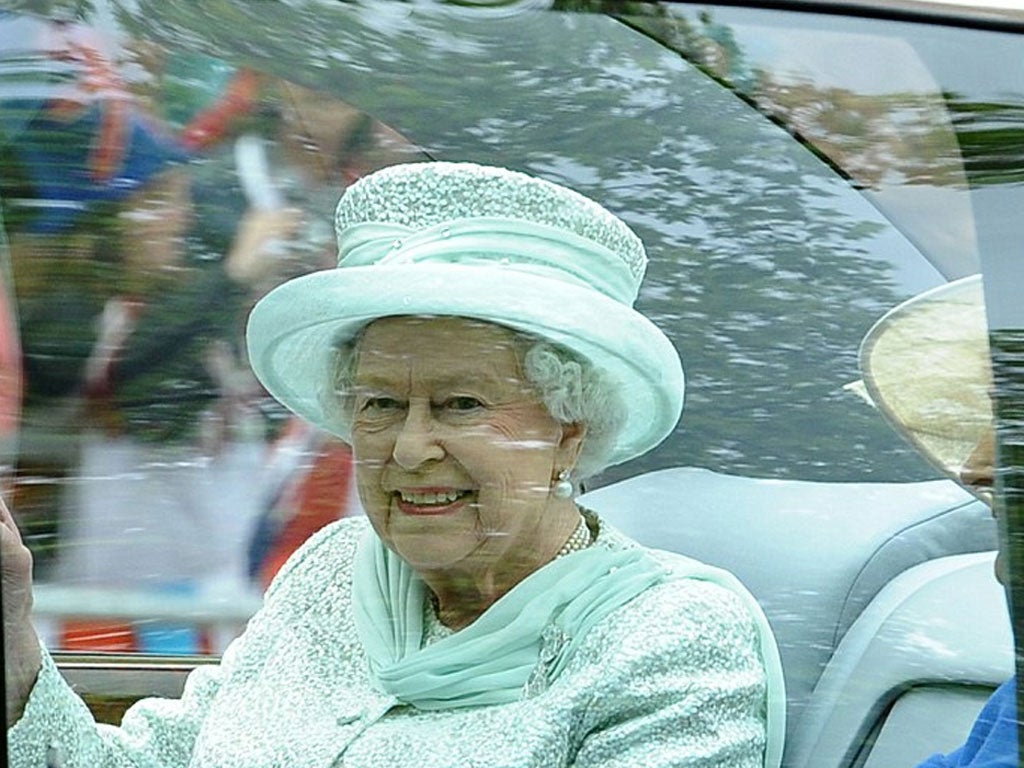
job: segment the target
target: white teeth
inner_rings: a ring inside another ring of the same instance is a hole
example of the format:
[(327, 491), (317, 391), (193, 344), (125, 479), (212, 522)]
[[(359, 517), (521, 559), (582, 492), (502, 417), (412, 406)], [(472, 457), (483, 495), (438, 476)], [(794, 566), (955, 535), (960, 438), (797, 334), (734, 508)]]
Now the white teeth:
[(445, 504), (453, 502), (460, 497), (461, 493), (455, 490), (450, 491), (426, 493), (399, 491), (399, 495), (404, 502), (420, 505)]

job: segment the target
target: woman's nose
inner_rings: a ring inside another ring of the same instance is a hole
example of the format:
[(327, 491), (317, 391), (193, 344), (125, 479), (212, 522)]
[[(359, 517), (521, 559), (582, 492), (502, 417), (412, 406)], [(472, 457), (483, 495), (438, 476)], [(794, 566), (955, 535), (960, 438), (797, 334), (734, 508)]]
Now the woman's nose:
[(429, 461), (437, 461), (444, 457), (445, 452), (439, 440), (429, 405), (420, 405), (410, 404), (404, 420), (400, 426), (393, 449), (393, 458), (398, 465), (407, 470), (417, 469)]

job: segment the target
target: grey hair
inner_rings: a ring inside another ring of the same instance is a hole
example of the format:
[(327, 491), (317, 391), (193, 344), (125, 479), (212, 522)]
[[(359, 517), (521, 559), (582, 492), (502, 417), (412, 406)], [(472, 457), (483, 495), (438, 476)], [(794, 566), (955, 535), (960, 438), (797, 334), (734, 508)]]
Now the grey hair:
[(574, 473), (576, 481), (588, 478), (606, 467), (616, 439), (626, 421), (626, 408), (615, 384), (604, 372), (589, 361), (558, 345), (528, 336), (517, 334), (528, 345), (521, 359), (526, 380), (539, 392), (541, 400), (553, 418), (563, 424), (584, 424), (587, 430)]
[[(541, 401), (554, 419), (563, 424), (584, 424), (587, 430), (573, 475), (576, 482), (597, 474), (607, 466), (616, 440), (627, 419), (626, 407), (613, 380), (588, 360), (564, 347), (520, 331), (513, 330), (516, 351), (521, 363), (525, 380), (539, 392)], [(325, 412), (330, 415), (334, 428), (341, 434), (350, 435), (352, 406), (352, 389), (358, 362), (358, 351), (365, 327), (360, 332), (336, 346), (332, 377), (321, 398)]]

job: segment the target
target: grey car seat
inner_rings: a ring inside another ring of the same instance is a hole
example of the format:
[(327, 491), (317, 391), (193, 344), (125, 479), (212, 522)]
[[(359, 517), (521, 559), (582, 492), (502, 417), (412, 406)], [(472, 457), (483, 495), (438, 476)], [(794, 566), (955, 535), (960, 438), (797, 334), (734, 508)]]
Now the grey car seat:
[[(988, 508), (954, 483), (942, 480), (907, 483), (834, 483), (755, 478), (727, 475), (699, 468), (687, 467), (656, 471), (591, 491), (580, 502), (600, 513), (604, 519), (646, 545), (676, 551), (735, 572), (760, 602), (777, 637), (787, 685), (787, 746), (783, 765), (795, 768), (798, 740), (810, 738), (803, 720), (815, 687), (844, 637), (879, 592), (901, 573), (923, 562), (957, 554), (995, 549), (995, 527)], [(829, 764), (814, 764), (814, 768), (830, 768)]]
[(963, 743), (979, 710), (995, 688), (1013, 675), (1013, 640), (1005, 596), (993, 573), (993, 552), (943, 557), (920, 564), (897, 576), (878, 594), (844, 636), (821, 677), (794, 732), (789, 755), (792, 768), (827, 766), (862, 768), (911, 768), (936, 752), (948, 752)]

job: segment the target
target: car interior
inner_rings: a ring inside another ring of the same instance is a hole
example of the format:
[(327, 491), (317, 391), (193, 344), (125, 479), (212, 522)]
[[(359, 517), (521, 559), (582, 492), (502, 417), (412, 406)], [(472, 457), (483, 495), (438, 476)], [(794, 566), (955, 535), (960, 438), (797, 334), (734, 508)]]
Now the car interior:
[[(760, 603), (776, 635), (785, 675), (787, 694), (787, 737), (783, 765), (788, 768), (912, 766), (934, 753), (959, 746), (989, 694), (1013, 674), (1013, 643), (1003, 590), (992, 576), (996, 531), (988, 506), (949, 480), (908, 483), (850, 483), (752, 478), (681, 466), (644, 474), (584, 494), (579, 502), (642, 544), (686, 555), (734, 572)], [(127, 704), (145, 695), (178, 696), (190, 668), (209, 659), (148, 659), (131, 663), (65, 654), (59, 665), (103, 720), (116, 723)], [(231, 612), (209, 606), (218, 623), (231, 623)], [(40, 610), (45, 615), (48, 599), (58, 601), (43, 590)]]
[[(246, 24), (227, 24), (203, 40), (204, 20), (174, 3), (142, 3), (144, 12), (124, 9), (122, 23), (153, 42), (203, 57), (241, 51), (240, 60), (277, 80), (295, 76), (316, 102), (316, 87), (351, 100), (325, 119), (343, 119), (354, 136), (372, 119), (380, 141), (368, 166), (430, 157), (501, 160), (607, 196), (653, 244), (645, 309), (678, 337), (689, 381), (683, 427), (646, 462), (612, 469), (578, 501), (640, 544), (692, 557), (733, 572), (758, 600), (777, 638), (787, 688), (785, 768), (912, 768), (930, 755), (959, 747), (991, 692), (1015, 674), (1014, 639), (1005, 590), (992, 575), (998, 529), (989, 506), (921, 461), (864, 402), (851, 405), (843, 388), (856, 374), (856, 346), (873, 317), (919, 290), (981, 269), (982, 212), (1019, 210), (1020, 192), (1002, 197), (1000, 169), (1019, 161), (982, 147), (965, 160), (957, 146), (991, 108), (992, 123), (1020, 121), (1024, 72), (997, 67), (1019, 43), (1024, 16), (944, 15), (930, 3), (901, 2), (862, 16), (843, 6), (821, 14), (729, 3), (709, 9), (685, 4), (618, 14), (605, 3), (558, 4), (557, 24), (530, 4), (487, 3), (476, 17), (470, 3), (427, 4), (407, 14), (393, 3), (342, 4), (331, 12), (346, 20), (333, 71), (314, 56), (289, 70), (305, 17), (281, 2), (265, 48), (249, 47)], [(261, 604), (258, 591), (195, 594), (105, 590), (44, 578), (35, 589), (35, 615), (41, 627), (54, 627), (70, 615), (85, 622), (177, 623), (225, 640), (238, 634)], [(205, 652), (129, 653), (67, 648), (54, 655), (62, 671), (101, 722), (117, 723), (127, 707), (144, 696), (176, 697), (196, 665), (215, 663), (220, 643)], [(56, 408), (52, 421), (23, 422), (19, 497), (29, 502), (73, 487), (74, 450)], [(952, 49), (975, 52), (994, 73), (983, 89), (944, 57)], [(853, 61), (858, 46), (905, 66), (891, 95), (870, 78), (883, 68), (869, 56)], [(902, 120), (933, 132), (870, 144), (877, 131)], [(268, 192), (259, 158), (239, 183), (252, 198)], [(58, 535), (48, 528), (30, 538), (46, 561)], [(1010, 243), (1019, 233), (1006, 215), (992, 228)], [(751, 83), (774, 66), (775, 90), (758, 91)], [(634, 130), (620, 158), (609, 135)], [(442, 122), (448, 111), (468, 113), (458, 131)], [(573, 99), (606, 121), (577, 120)], [(455, 82), (466, 86), (447, 102), (432, 97)], [(515, 105), (491, 115), (486, 98)], [(508, 60), (486, 56), (497, 40)], [(174, 85), (201, 90), (201, 76)], [(997, 179), (968, 185), (971, 172)]]
[(783, 764), (794, 768), (915, 765), (935, 752), (949, 751), (963, 741), (977, 712), (994, 689), (1013, 674), (1013, 646), (1004, 593), (992, 575), (996, 530), (988, 507), (953, 482), (941, 480), (912, 483), (838, 483), (750, 478), (685, 467), (658, 471), (593, 491), (580, 500), (643, 544), (686, 554), (733, 571), (759, 600), (777, 636), (787, 686), (787, 744)]

